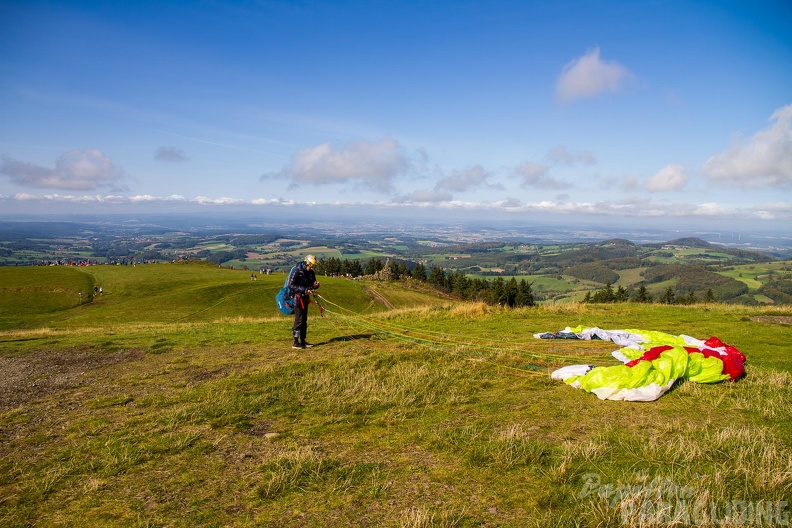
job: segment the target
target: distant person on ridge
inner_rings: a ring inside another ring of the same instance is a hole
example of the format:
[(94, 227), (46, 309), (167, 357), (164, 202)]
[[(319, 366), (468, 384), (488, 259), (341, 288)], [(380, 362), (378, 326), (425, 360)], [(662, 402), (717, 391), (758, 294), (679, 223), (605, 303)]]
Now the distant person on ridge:
[(319, 288), (313, 268), (316, 264), (316, 258), (312, 255), (307, 255), (305, 259), (294, 267), (288, 279), (288, 285), (293, 298), (294, 317), (293, 330), (293, 349), (302, 349), (314, 346), (306, 342), (308, 313), (308, 309), (310, 302), (310, 295), (314, 290)]

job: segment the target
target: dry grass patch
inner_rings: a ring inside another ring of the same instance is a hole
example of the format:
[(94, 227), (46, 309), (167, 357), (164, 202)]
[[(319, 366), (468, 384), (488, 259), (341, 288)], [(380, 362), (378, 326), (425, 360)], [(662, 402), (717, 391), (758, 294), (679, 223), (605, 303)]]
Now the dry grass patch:
[(536, 308), (540, 311), (550, 313), (556, 315), (571, 314), (575, 315), (588, 312), (589, 304), (580, 302), (571, 302), (567, 303), (547, 303), (541, 304)]

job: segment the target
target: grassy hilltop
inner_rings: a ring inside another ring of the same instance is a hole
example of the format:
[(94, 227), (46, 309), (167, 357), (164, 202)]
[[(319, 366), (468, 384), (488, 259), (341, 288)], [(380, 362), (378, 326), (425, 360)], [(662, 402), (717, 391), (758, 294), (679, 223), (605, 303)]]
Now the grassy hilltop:
[[(290, 318), (277, 312), (273, 297), (284, 281), (283, 273), (268, 275), (198, 264), (153, 264), (126, 266), (0, 268), (0, 526), (646, 526), (741, 525), (774, 526), (790, 516), (792, 496), (792, 387), (791, 306), (756, 307), (720, 305), (570, 304), (511, 310), (455, 301), (409, 283), (364, 282), (320, 277), (324, 317), (312, 306), (308, 338), (319, 346), (302, 351), (291, 350)], [(614, 343), (533, 339), (532, 334), (581, 324), (606, 328), (642, 328), (701, 337), (716, 336), (747, 354), (747, 376), (738, 382), (707, 385), (682, 382), (654, 403), (608, 402), (550, 379), (549, 371), (568, 363), (613, 364)]]

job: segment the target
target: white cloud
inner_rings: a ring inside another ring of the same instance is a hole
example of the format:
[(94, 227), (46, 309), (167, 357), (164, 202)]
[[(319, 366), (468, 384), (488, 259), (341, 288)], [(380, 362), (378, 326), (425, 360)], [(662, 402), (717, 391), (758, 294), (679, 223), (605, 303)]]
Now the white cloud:
[(644, 186), (645, 189), (652, 192), (659, 192), (674, 191), (682, 189), (687, 182), (688, 177), (684, 168), (678, 165), (671, 164), (665, 167), (648, 179)]
[(54, 168), (43, 167), (35, 164), (4, 157), (0, 163), (0, 173), (9, 177), (13, 183), (26, 187), (39, 188), (51, 188), (67, 190), (92, 190), (102, 186), (110, 185), (125, 176), (123, 171), (112, 163), (111, 159), (98, 150), (92, 149), (87, 150), (79, 149), (62, 154), (56, 161)]
[(407, 171), (412, 165), (410, 160), (402, 151), (400, 144), (391, 138), (375, 143), (364, 140), (348, 144), (339, 150), (328, 143), (321, 144), (314, 147), (300, 150), (294, 154), (290, 163), (274, 176), (284, 176), (290, 179), (294, 185), (310, 184), (317, 185), (354, 182), (360, 186), (366, 186), (380, 192), (389, 192), (392, 188), (392, 180), (398, 175)]
[(548, 172), (550, 168), (546, 165), (532, 162), (526, 162), (514, 169), (515, 174), (521, 178), (521, 187), (527, 187), (545, 189), (558, 189), (567, 188), (569, 185), (565, 182), (549, 177)]
[(693, 216), (728, 216), (731, 212), (731, 210), (716, 203), (712, 202), (707, 202), (695, 206), (690, 212)]
[(284, 205), (289, 206), (297, 204), (294, 200), (290, 200), (274, 198), (268, 199), (263, 198), (259, 198), (251, 201), (251, 205)]
[(787, 105), (775, 111), (769, 120), (776, 122), (768, 128), (758, 132), (746, 141), (738, 140), (726, 151), (711, 157), (704, 164), (701, 171), (712, 181), (743, 188), (776, 187), (787, 187), (792, 185), (792, 105)]
[(203, 196), (199, 196), (194, 199), (194, 201), (200, 204), (207, 205), (242, 205), (248, 203), (248, 202), (244, 200), (227, 197), (212, 198), (208, 198)]
[(555, 164), (566, 165), (570, 166), (582, 164), (583, 165), (593, 165), (597, 163), (597, 157), (595, 153), (583, 150), (579, 151), (571, 151), (562, 145), (560, 145), (549, 149), (547, 156), (548, 160)]
[(204, 205), (240, 205), (285, 204), (294, 203), (288, 200), (266, 200), (259, 199), (249, 201), (235, 198), (225, 197), (211, 198), (203, 196), (199, 196), (189, 199), (181, 195), (172, 195), (165, 197), (156, 196), (148, 194), (127, 196), (113, 195), (69, 195), (57, 194), (35, 195), (27, 193), (16, 193), (12, 199), (17, 202), (62, 203), (130, 204), (168, 204), (178, 203)]
[(159, 201), (160, 199), (154, 196), (150, 195), (136, 195), (130, 197), (129, 200), (134, 203), (137, 202), (150, 202)]
[[(723, 216), (731, 219), (738, 215), (737, 211), (731, 210), (714, 203), (694, 204), (679, 203), (673, 204), (654, 204), (645, 200), (636, 201), (627, 200), (623, 201), (569, 202), (544, 201), (536, 203), (525, 203), (522, 208), (525, 212), (535, 212), (542, 211), (550, 213), (579, 214), (588, 214), (618, 217), (680, 217)], [(742, 216), (746, 217), (752, 214), (748, 211), (742, 211)]]
[(768, 220), (783, 219), (787, 218), (792, 219), (792, 203), (788, 202), (771, 202), (769, 203), (756, 205), (753, 209), (755, 216), (761, 219)]
[(56, 203), (75, 203), (79, 204), (86, 203), (94, 203), (98, 204), (105, 203), (129, 203), (130, 199), (125, 197), (114, 195), (75, 195), (49, 194), (41, 196), (24, 193), (17, 193), (14, 197), (14, 201), (25, 202)]
[(408, 215), (410, 208), (435, 208), (447, 211), (468, 211), (472, 213), (538, 213), (552, 215), (589, 215), (622, 218), (708, 218), (732, 221), (742, 219), (747, 220), (792, 221), (792, 204), (784, 202), (767, 203), (756, 206), (730, 207), (714, 202), (692, 203), (655, 203), (645, 199), (634, 199), (581, 202), (562, 200), (543, 200), (535, 202), (523, 202), (514, 197), (492, 202), (465, 202), (452, 200), (451, 194), (429, 190), (424, 190), (403, 195), (386, 202), (367, 203), (355, 202), (313, 203), (282, 199), (260, 199), (246, 200), (223, 197), (213, 198), (202, 196), (186, 198), (177, 195), (165, 197), (142, 195), (128, 197), (116, 195), (66, 195), (58, 194), (34, 195), (27, 193), (18, 193), (12, 197), (0, 199), (0, 203), (21, 204), (20, 208), (29, 209), (31, 204), (41, 204), (52, 208), (69, 204), (82, 209), (86, 204), (112, 206), (115, 211), (121, 206), (136, 207), (158, 207), (175, 201), (194, 208), (206, 207), (227, 208), (231, 210), (237, 207), (272, 207), (309, 206), (342, 207), (348, 210), (358, 208), (369, 213), (372, 209), (404, 209)]
[(512, 209), (520, 207), (522, 203), (519, 199), (515, 198), (507, 198), (507, 199), (500, 201), (499, 204), (502, 207), (506, 209)]
[(631, 75), (626, 68), (614, 61), (607, 62), (600, 59), (600, 48), (595, 48), (582, 56), (570, 62), (564, 66), (556, 84), (556, 98), (562, 102), (570, 102), (581, 98), (596, 97), (606, 93), (618, 92)]
[(154, 156), (156, 160), (175, 163), (184, 161), (187, 159), (183, 151), (175, 147), (168, 147), (162, 146), (157, 149)]

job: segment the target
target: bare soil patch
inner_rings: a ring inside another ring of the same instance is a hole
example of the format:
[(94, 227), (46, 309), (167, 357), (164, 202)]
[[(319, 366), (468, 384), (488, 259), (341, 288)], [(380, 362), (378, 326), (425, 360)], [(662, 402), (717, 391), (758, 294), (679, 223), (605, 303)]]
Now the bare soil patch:
[(751, 318), (752, 321), (761, 322), (774, 323), (792, 325), (792, 316), (756, 316)]
[(88, 381), (86, 374), (105, 366), (137, 360), (144, 355), (140, 350), (127, 350), (112, 352), (105, 352), (94, 350), (73, 349), (64, 351), (44, 350), (22, 357), (0, 357), (0, 410), (11, 409), (59, 391), (80, 386)]

